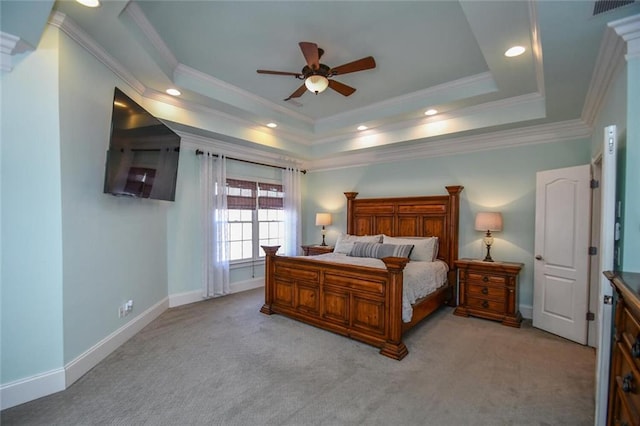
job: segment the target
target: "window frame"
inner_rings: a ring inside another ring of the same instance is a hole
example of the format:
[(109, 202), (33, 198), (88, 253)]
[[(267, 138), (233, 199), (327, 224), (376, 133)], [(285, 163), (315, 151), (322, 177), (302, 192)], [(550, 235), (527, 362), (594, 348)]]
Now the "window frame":
[[(226, 179), (251, 182), (256, 184), (255, 201), (255, 208), (251, 210), (252, 236), (253, 249), (251, 258), (238, 259), (229, 261), (230, 268), (233, 269), (257, 264), (261, 264), (265, 262), (265, 255), (262, 251), (260, 244), (259, 228), (260, 222), (258, 217), (259, 201), (258, 202), (259, 190), (258, 185), (261, 183), (283, 186), (283, 182), (275, 179), (251, 176), (253, 177), (232, 175), (232, 176), (228, 175)], [(284, 188), (282, 188), (282, 192), (284, 193)], [(284, 219), (280, 223), (284, 223)]]

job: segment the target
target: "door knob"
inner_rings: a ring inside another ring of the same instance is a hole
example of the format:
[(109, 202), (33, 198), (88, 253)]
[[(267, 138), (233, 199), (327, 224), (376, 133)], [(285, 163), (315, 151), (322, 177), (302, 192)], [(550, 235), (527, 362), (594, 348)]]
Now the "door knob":
[(536, 255), (535, 258), (537, 260), (541, 260), (544, 258), (540, 255)]

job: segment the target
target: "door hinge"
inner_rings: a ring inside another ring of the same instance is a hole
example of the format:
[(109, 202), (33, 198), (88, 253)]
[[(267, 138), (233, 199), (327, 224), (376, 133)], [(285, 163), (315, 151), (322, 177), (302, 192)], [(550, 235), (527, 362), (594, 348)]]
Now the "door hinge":
[(592, 312), (587, 312), (586, 316), (586, 320), (589, 321), (594, 321), (595, 319), (595, 314)]
[(599, 188), (599, 181), (595, 179), (591, 179), (590, 184), (590, 188), (593, 189)]
[(590, 246), (588, 250), (588, 254), (591, 255), (597, 255), (597, 247), (593, 246)]

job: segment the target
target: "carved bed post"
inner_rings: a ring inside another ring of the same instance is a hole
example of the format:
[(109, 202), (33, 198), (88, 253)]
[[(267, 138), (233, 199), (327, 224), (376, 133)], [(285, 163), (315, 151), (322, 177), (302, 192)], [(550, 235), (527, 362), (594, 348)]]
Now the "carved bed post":
[(271, 282), (274, 275), (274, 269), (273, 260), (280, 246), (261, 246), (266, 253), (265, 268), (265, 302), (263, 306), (259, 311), (270, 316), (273, 312), (271, 306), (273, 299), (274, 284), (275, 283)]
[(409, 260), (408, 258), (392, 257), (387, 257), (382, 259), (390, 275), (385, 302), (389, 305), (386, 312), (389, 330), (388, 339), (383, 345), (380, 351), (381, 354), (397, 360), (401, 360), (408, 354), (408, 350), (402, 340), (402, 307), (403, 277), (402, 272)]
[(345, 192), (344, 194), (347, 199), (347, 234), (355, 234), (355, 227), (354, 218), (353, 203), (359, 192)]
[[(448, 235), (450, 236), (448, 245), (449, 251), (448, 255), (450, 268), (448, 275), (449, 282), (457, 283), (457, 271), (454, 266), (455, 261), (458, 259), (458, 253), (459, 237), (458, 233), (459, 225), (459, 212), (460, 194), (464, 187), (462, 186), (446, 186), (449, 196), (448, 216), (447, 220), (449, 228)], [(448, 306), (455, 307), (457, 303), (455, 291), (453, 293), (447, 302)], [(457, 289), (457, 284), (452, 287)]]

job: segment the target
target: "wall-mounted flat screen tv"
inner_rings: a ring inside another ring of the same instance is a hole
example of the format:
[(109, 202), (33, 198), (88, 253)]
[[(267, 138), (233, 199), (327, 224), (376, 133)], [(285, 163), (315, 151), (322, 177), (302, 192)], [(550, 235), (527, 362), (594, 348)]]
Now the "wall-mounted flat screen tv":
[(122, 196), (174, 201), (175, 197), (180, 143), (180, 137), (158, 119), (149, 113), (120, 90), (115, 88), (112, 112), (110, 143), (107, 155), (104, 189), (104, 193)]

